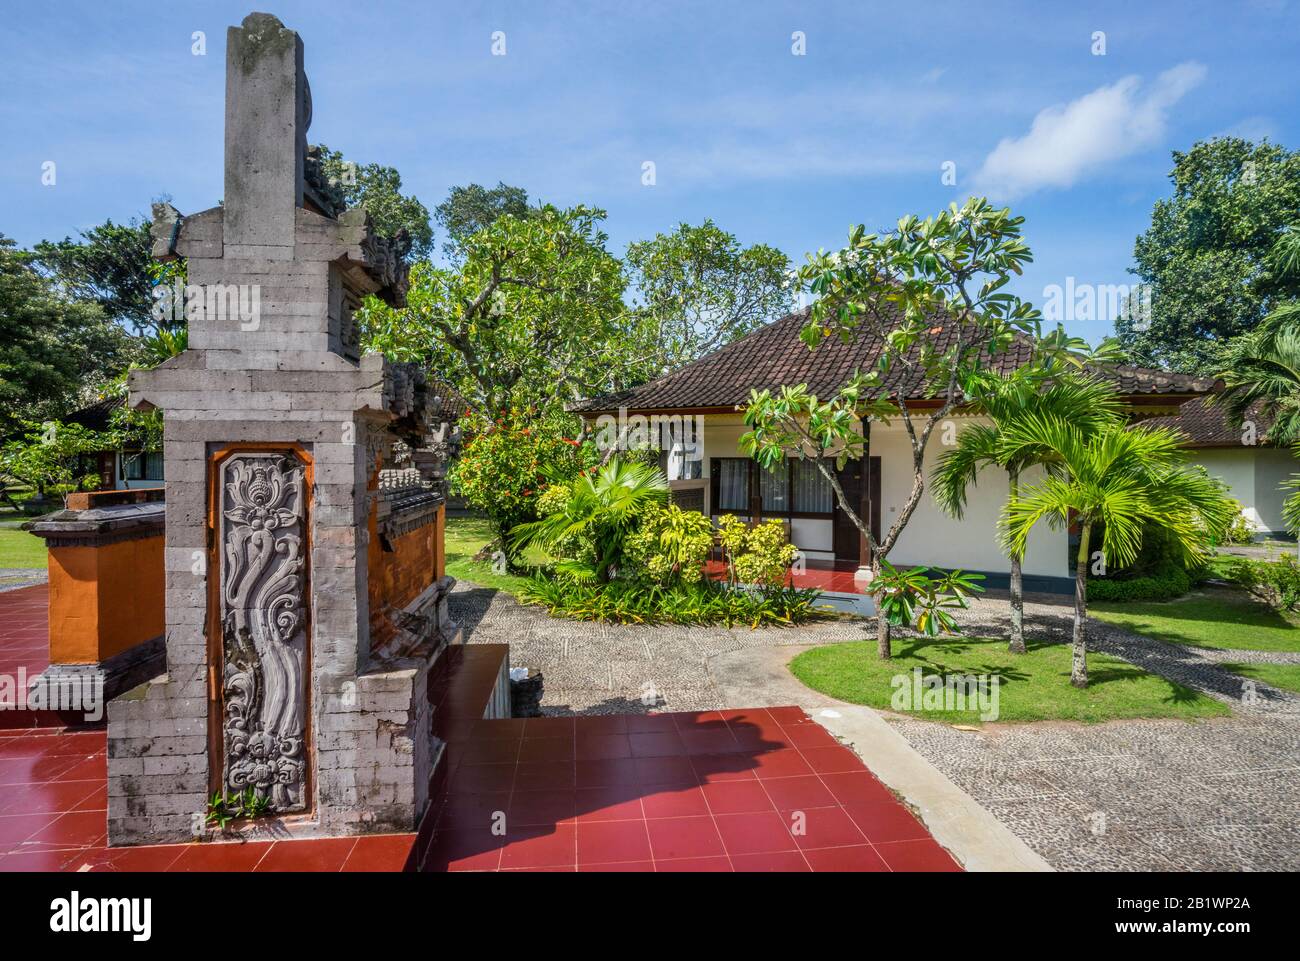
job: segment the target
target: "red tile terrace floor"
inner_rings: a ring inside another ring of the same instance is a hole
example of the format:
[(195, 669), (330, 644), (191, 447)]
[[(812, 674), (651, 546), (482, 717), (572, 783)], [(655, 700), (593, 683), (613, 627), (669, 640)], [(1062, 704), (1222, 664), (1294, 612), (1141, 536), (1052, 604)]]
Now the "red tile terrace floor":
[[(843, 561), (827, 562), (808, 563), (803, 571), (791, 573), (789, 577), (791, 586), (803, 589), (815, 588), (822, 591), (852, 594), (865, 594), (864, 585), (854, 580), (858, 568), (857, 564)], [(709, 576), (714, 579), (724, 579), (726, 574), (724, 563), (718, 560), (712, 560), (707, 563), (706, 569)]]
[[(473, 645), (449, 650), (430, 686), (437, 733), (448, 742), (431, 806), (419, 835), (110, 848), (106, 846), (106, 740), (104, 730), (0, 729), (0, 871), (146, 871), (394, 870), (511, 871), (960, 871), (950, 856), (855, 756), (797, 707), (698, 713), (480, 720), (506, 651), (501, 645)], [(42, 667), (27, 638), (45, 631), (44, 592), (36, 588), (0, 594), (0, 623), (12, 627), (1, 669)]]
[(957, 864), (864, 764), (796, 706), (714, 712), (467, 721), (449, 731), (448, 775), (424, 869), (461, 871), (959, 871)]

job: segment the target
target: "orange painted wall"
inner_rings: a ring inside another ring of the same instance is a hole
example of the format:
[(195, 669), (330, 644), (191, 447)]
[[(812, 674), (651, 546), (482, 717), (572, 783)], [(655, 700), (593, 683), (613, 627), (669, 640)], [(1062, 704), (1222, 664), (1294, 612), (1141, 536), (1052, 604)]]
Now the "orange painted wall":
[(392, 541), (392, 552), (384, 551), (377, 533), (377, 523), (373, 509), (369, 523), (370, 531), (367, 559), (369, 575), (369, 588), (371, 639), (372, 648), (386, 642), (393, 634), (393, 627), (385, 612), (389, 607), (402, 608), (416, 598), (445, 572), (444, 532), (445, 528), (445, 507), (440, 506), (434, 522), (404, 534)]
[(163, 634), (165, 626), (164, 538), (161, 533), (154, 537), (126, 540), (99, 546), (53, 546), (49, 552), (49, 639), (51, 663), (96, 663)]

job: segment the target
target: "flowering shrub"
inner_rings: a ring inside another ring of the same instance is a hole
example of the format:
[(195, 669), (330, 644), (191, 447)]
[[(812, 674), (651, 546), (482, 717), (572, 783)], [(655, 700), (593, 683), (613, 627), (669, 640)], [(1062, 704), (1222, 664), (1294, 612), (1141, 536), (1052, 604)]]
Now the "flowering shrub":
[(778, 520), (771, 520), (752, 526), (733, 515), (725, 515), (720, 518), (718, 536), (725, 555), (729, 581), (734, 584), (739, 583), (755, 585), (765, 588), (784, 587), (787, 574), (798, 553), (796, 548), (787, 541), (783, 524)]
[(517, 525), (535, 520), (539, 515), (539, 499), (552, 483), (562, 485), (592, 466), (598, 458), (593, 445), (580, 443), (565, 434), (564, 424), (554, 419), (526, 421), (510, 410), (494, 423), (482, 428), (467, 440), (456, 463), (453, 484), (471, 506), (485, 512), (509, 558), (512, 552), (508, 532)]
[(638, 527), (625, 539), (624, 552), (633, 577), (639, 576), (660, 586), (667, 587), (677, 584), (696, 584), (703, 578), (704, 566), (713, 542), (713, 529), (708, 517), (694, 511), (684, 511), (674, 505), (661, 506), (655, 505), (645, 510), (640, 517)]

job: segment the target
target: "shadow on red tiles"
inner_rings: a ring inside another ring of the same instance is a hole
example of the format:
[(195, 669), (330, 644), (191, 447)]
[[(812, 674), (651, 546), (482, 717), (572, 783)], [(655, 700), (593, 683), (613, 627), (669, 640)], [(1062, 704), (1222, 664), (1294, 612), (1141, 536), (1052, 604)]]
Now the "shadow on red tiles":
[[(433, 835), (421, 867), (434, 871), (867, 871), (959, 869), (926, 830), (860, 762), (798, 707), (711, 712), (529, 719), (525, 723), (478, 721), (460, 738), (460, 751), (449, 752), (446, 776), (429, 816)], [(893, 848), (888, 859), (877, 848), (878, 841)]]

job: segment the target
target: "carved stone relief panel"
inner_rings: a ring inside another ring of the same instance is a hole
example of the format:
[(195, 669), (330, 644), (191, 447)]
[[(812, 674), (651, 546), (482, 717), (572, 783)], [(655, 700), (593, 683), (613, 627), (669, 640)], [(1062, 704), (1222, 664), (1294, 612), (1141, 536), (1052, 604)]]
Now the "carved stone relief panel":
[(304, 473), (302, 464), (291, 454), (272, 452), (237, 452), (224, 459), (220, 468), (220, 509), (222, 672), (224, 762), (223, 781), (226, 790), (241, 792), (251, 787), (279, 813), (305, 809), (306, 752), (304, 742), (307, 695), (305, 665), (307, 630)]

